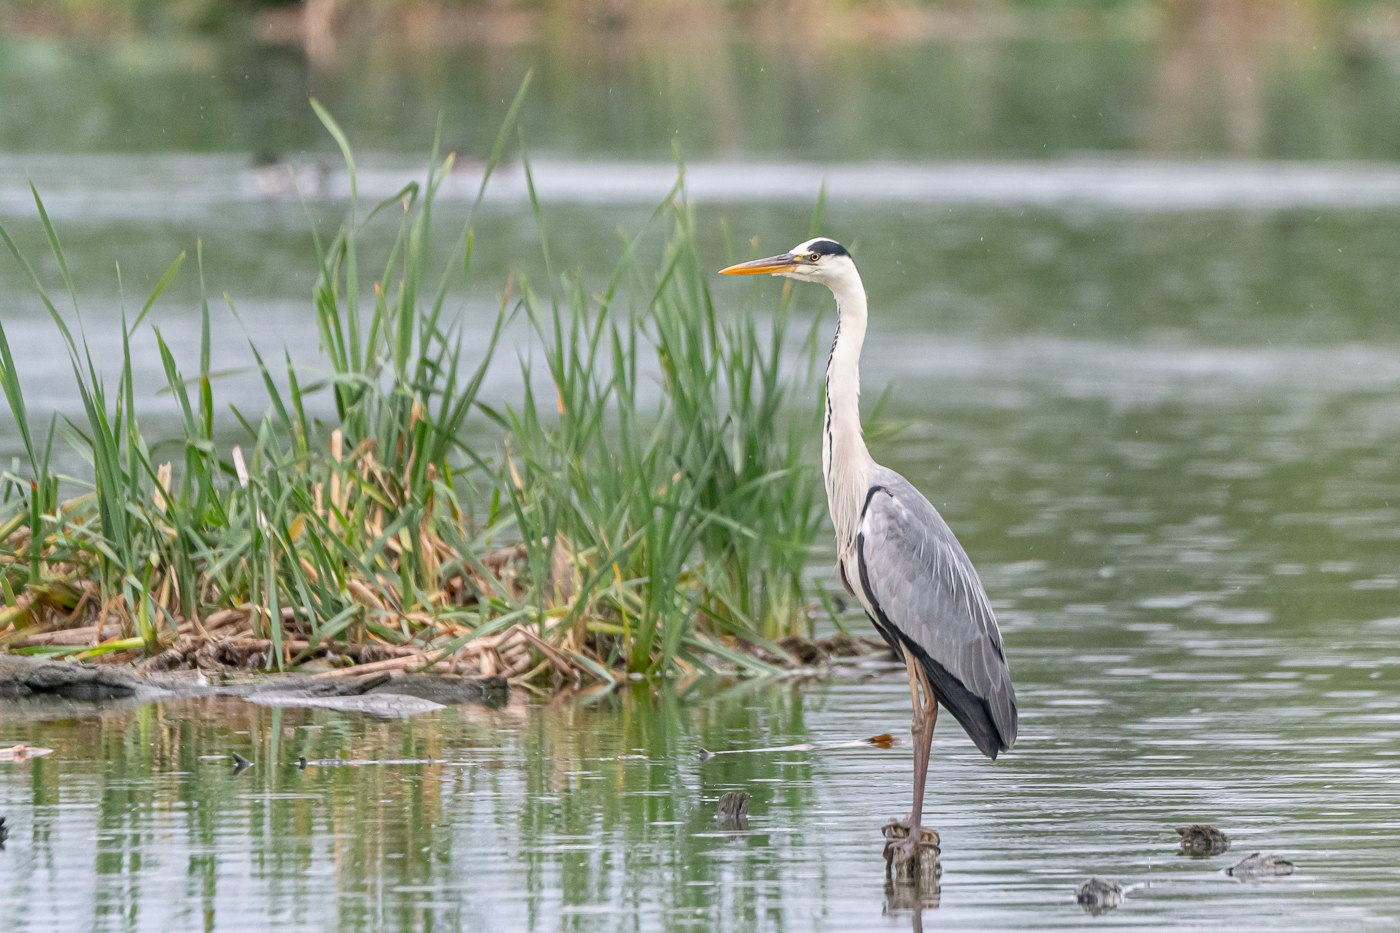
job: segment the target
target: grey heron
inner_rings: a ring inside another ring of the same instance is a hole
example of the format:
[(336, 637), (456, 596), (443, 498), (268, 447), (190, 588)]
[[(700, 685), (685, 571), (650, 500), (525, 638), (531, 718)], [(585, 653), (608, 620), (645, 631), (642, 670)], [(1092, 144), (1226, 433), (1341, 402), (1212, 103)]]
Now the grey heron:
[(867, 298), (858, 269), (848, 251), (834, 240), (818, 236), (785, 253), (727, 267), (722, 274), (770, 274), (823, 284), (835, 295), (838, 323), (827, 368), (822, 448), (823, 473), (843, 584), (860, 602), (881, 636), (906, 666), (913, 709), (914, 780), (912, 809), (907, 821), (892, 821), (886, 828), (885, 858), (900, 865), (917, 865), (921, 849), (937, 843), (937, 834), (922, 828), (923, 801), (933, 733), (940, 703), (959, 721), (981, 753), (993, 759), (1013, 745), (1017, 732), (1017, 705), (1000, 633), (988, 598), (971, 561), (936, 508), (904, 476), (873, 461), (864, 441), (859, 410), (859, 358), (867, 327)]

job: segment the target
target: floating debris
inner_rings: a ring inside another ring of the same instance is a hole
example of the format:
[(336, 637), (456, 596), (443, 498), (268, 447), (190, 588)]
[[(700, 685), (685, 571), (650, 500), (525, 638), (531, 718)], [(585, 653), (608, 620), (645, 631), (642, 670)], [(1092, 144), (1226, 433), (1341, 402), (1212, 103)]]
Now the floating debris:
[(899, 740), (888, 732), (865, 739), (814, 743), (803, 743), (781, 746), (774, 746), (713, 751), (703, 747), (699, 748), (699, 758), (703, 763), (718, 755), (770, 753), (796, 751), (821, 751), (869, 746), (887, 749), (899, 744)]
[(405, 717), (427, 712), (444, 709), (445, 705), (410, 695), (384, 692), (349, 696), (312, 696), (268, 692), (251, 695), (245, 698), (249, 702), (261, 705), (281, 707), (305, 707), (359, 713), (383, 717)]
[(1234, 866), (1226, 869), (1226, 873), (1241, 880), (1257, 880), (1263, 878), (1291, 875), (1295, 869), (1294, 863), (1280, 856), (1256, 851), (1247, 856)]
[(716, 815), (716, 821), (720, 828), (727, 830), (745, 830), (749, 829), (748, 818), (748, 804), (751, 796), (747, 793), (740, 791), (731, 791), (722, 795), (718, 803)]
[(1097, 877), (1092, 877), (1076, 887), (1076, 899), (1086, 912), (1094, 916), (1100, 915), (1121, 905), (1124, 894), (1124, 887), (1118, 882)]
[(0, 849), (3, 849), (5, 841), (9, 838), (9, 830), (6, 825), (5, 817), (0, 816)]
[(247, 769), (252, 766), (253, 762), (245, 758), (236, 752), (232, 752), (231, 757), (234, 767), (234, 775), (240, 774)]
[(0, 748), (0, 762), (22, 762), (34, 758), (42, 757), (53, 753), (54, 749), (18, 744), (4, 748)]
[(1190, 824), (1176, 827), (1176, 832), (1180, 837), (1179, 854), (1197, 858), (1219, 855), (1228, 850), (1230, 846), (1230, 840), (1225, 833), (1208, 824)]

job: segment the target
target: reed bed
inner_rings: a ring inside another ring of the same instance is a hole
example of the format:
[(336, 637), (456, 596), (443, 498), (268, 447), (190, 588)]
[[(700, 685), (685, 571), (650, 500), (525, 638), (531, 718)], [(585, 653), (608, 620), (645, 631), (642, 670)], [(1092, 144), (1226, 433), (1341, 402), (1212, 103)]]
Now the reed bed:
[[(353, 191), (347, 219), (333, 240), (318, 243), (313, 304), (322, 357), (313, 375), (250, 344), (250, 363), (267, 391), (262, 413), (219, 409), (210, 367), (211, 310), (202, 299), (199, 358), (179, 359), (155, 330), (167, 390), (178, 406), (181, 428), (173, 444), (148, 442), (133, 382), (132, 339), (185, 261), (176, 259), (137, 314), (123, 316), (117, 373), (104, 376), (78, 325), (78, 304), (60, 238), (36, 190), (34, 202), (71, 309), (57, 301), (3, 226), (0, 236), (52, 319), (81, 396), (82, 417), (44, 425), (31, 421), (19, 368), (0, 324), (0, 384), (26, 453), (0, 480), (0, 650), (88, 659), (131, 660), (153, 667), (317, 670), (330, 677), (387, 670), (430, 670), (543, 682), (609, 681), (711, 670), (760, 670), (809, 661), (814, 592), (805, 574), (824, 512), (815, 461), (817, 345), (812, 331), (794, 332), (785, 305), (765, 320), (717, 313), (708, 285), (716, 261), (697, 256), (694, 221), (679, 182), (646, 231), (622, 246), (617, 266), (601, 291), (568, 274), (537, 283), (517, 274), (505, 285), (496, 324), (486, 338), (464, 335), (451, 298), (473, 285), (474, 219), (454, 233), (456, 246), (445, 266), (430, 264), (435, 195), (453, 160), (434, 156), (426, 179), (365, 211), (354, 194), (354, 154), (329, 114), (316, 110), (343, 152)], [(484, 399), (479, 391), (508, 321), (524, 319), (535, 346), (516, 356), (526, 388), (519, 400)], [(60, 478), (53, 468), (55, 438), (69, 443), (91, 467), (90, 476)], [(370, 225), (396, 224), (391, 247), (374, 255), (359, 242)], [(666, 239), (659, 268), (643, 268), (639, 247), (649, 235)], [(487, 166), (488, 180), (504, 149), (518, 97)]]

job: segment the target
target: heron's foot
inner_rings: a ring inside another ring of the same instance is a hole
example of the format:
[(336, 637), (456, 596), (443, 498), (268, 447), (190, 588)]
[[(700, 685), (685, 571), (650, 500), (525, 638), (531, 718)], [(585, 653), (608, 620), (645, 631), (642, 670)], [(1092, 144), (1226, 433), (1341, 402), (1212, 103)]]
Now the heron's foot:
[[(900, 820), (892, 819), (883, 826), (881, 831), (887, 841), (887, 846), (895, 842), (908, 839), (910, 835), (910, 827), (908, 819)], [(938, 850), (941, 841), (939, 834), (935, 829), (920, 825), (919, 830), (921, 846)]]
[(913, 833), (907, 821), (892, 820), (881, 829), (887, 841), (884, 848), (887, 877), (900, 882), (911, 883), (930, 878), (937, 878), (941, 872), (939, 834), (934, 830), (921, 826), (914, 827)]

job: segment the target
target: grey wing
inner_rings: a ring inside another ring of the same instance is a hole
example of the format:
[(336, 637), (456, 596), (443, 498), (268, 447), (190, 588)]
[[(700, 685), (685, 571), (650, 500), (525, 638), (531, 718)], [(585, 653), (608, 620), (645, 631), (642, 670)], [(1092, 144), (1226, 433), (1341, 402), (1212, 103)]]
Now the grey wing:
[(871, 481), (857, 540), (860, 580), (876, 620), (887, 640), (892, 636), (910, 647), (922, 663), (942, 704), (957, 718), (980, 749), (990, 757), (1014, 744), (1017, 732), (1017, 706), (999, 630), (984, 588), (969, 558), (933, 505), (901, 475), (880, 467)]

